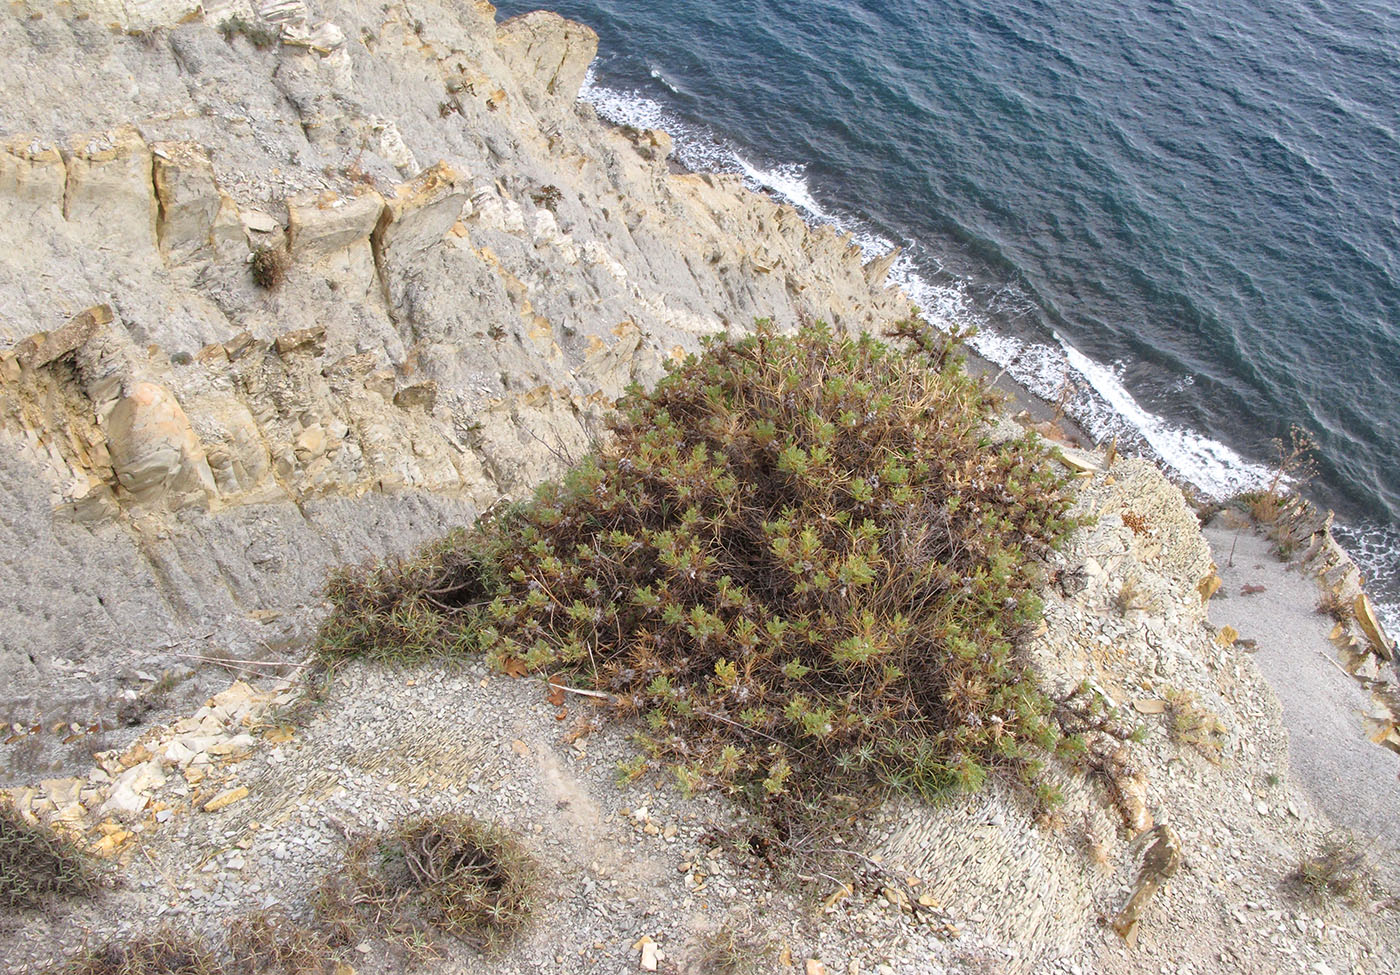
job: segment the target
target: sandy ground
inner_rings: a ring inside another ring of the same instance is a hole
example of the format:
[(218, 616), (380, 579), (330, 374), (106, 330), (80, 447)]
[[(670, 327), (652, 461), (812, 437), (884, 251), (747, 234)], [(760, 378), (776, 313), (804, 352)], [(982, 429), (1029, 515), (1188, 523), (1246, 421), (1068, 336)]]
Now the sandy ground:
[(1204, 530), (1224, 584), (1210, 605), (1211, 621), (1235, 628), (1244, 640), (1253, 640), (1256, 663), (1280, 699), (1290, 742), (1291, 773), (1296, 783), (1337, 825), (1354, 833), (1392, 884), (1400, 880), (1400, 757), (1368, 741), (1364, 717), (1372, 707), (1369, 692), (1342, 670), (1328, 636), (1334, 620), (1316, 609), (1321, 592), (1315, 580), (1274, 556), (1271, 542), (1237, 514), (1226, 511)]

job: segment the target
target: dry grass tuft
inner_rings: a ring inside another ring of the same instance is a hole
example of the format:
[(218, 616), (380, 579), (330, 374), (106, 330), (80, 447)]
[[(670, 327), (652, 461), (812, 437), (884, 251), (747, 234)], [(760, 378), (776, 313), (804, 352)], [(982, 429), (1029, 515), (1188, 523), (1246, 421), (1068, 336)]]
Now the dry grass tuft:
[(1151, 608), (1151, 603), (1147, 592), (1136, 577), (1129, 576), (1124, 578), (1113, 598), (1114, 606), (1120, 615), (1126, 616), (1130, 611), (1145, 611)]
[(1212, 762), (1219, 763), (1224, 741), (1225, 728), (1216, 714), (1199, 703), (1193, 691), (1168, 687), (1162, 694), (1167, 703), (1169, 716), (1169, 726), (1172, 740), (1179, 745), (1192, 747)]
[(692, 961), (684, 970), (700, 975), (757, 975), (773, 970), (777, 948), (773, 940), (747, 927), (740, 929), (730, 924), (698, 936), (696, 949)]
[(419, 958), (433, 954), (433, 932), (444, 932), (486, 951), (496, 949), (508, 942), (530, 917), (535, 903), (538, 872), (534, 861), (505, 830), (467, 815), (449, 814), (412, 820), (397, 829), (357, 842), (348, 852), (344, 868), (324, 881), (317, 898), (317, 917), (335, 942), (354, 943), (365, 937), (381, 937)]
[(1289, 876), (1294, 885), (1315, 897), (1334, 896), (1355, 904), (1365, 896), (1374, 879), (1364, 853), (1356, 848), (1353, 842), (1345, 835), (1337, 834), (1328, 838), (1316, 855), (1304, 858)]
[(1320, 598), (1316, 608), (1317, 613), (1331, 616), (1336, 622), (1344, 625), (1350, 622), (1354, 616), (1354, 611), (1351, 603), (1347, 600), (1336, 590), (1326, 589)]
[[(1295, 425), (1290, 428), (1288, 442), (1278, 438), (1272, 441), (1277, 460), (1270, 481), (1264, 489), (1243, 493), (1237, 497), (1257, 524), (1272, 525), (1279, 519), (1289, 494), (1288, 485), (1298, 488), (1305, 486), (1316, 474), (1316, 464), (1313, 454), (1315, 445), (1310, 435)], [(1287, 558), (1292, 552), (1283, 552), (1280, 557)]]
[(255, 284), (266, 290), (274, 290), (283, 282), (291, 260), (285, 250), (269, 246), (259, 248), (254, 252), (251, 264), (251, 273)]
[(265, 910), (251, 913), (231, 922), (228, 929), (227, 946), (229, 975), (325, 975), (336, 970), (339, 952), (325, 933), (302, 925), (279, 911)]
[(163, 926), (157, 932), (123, 941), (112, 941), (84, 951), (77, 957), (57, 970), (57, 975), (222, 975), (221, 966), (204, 942)]
[(95, 861), (73, 842), (45, 825), (28, 821), (8, 797), (0, 796), (0, 905), (10, 911), (39, 906), (53, 898), (91, 894), (99, 885), (100, 877)]

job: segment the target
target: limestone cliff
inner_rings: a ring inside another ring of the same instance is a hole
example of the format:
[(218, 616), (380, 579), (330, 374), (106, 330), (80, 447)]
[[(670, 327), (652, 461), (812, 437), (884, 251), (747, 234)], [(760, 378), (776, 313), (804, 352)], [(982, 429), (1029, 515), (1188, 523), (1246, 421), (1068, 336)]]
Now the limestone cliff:
[[(0, 505), (7, 558), (0, 560), (0, 667), (9, 685), (0, 719), (22, 725), (110, 727), (126, 698), (164, 670), (186, 670), (201, 657), (257, 658), (298, 643), (317, 622), (317, 592), (328, 566), (408, 549), (533, 484), (583, 449), (602, 412), (629, 382), (657, 379), (667, 359), (695, 350), (701, 336), (770, 316), (785, 324), (806, 316), (877, 331), (909, 308), (850, 242), (743, 188), (735, 178), (672, 172), (664, 132), (620, 132), (602, 124), (575, 97), (598, 42), (591, 29), (544, 12), (498, 23), (488, 3), (108, 2), (10, 4), (0, 16), (0, 89), (6, 94), (0, 143)], [(273, 289), (255, 283), (254, 255), (286, 269)], [(31, 741), (27, 764), (64, 760)], [(68, 751), (82, 759), (94, 743), (85, 739)]]

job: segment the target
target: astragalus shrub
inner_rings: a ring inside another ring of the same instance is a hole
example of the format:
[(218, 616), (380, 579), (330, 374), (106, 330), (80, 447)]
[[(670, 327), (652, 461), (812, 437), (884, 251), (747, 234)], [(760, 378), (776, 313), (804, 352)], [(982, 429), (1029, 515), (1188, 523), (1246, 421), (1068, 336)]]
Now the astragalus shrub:
[(479, 652), (511, 672), (530, 671), (607, 694), (616, 717), (635, 719), (645, 752), (670, 767), (687, 787), (717, 784), (774, 808), (882, 785), (927, 796), (978, 786), (991, 769), (1008, 769), (1035, 787), (1041, 759), (1061, 742), (1051, 703), (1017, 652), (1017, 639), (1040, 618), (1041, 557), (1071, 529), (1062, 477), (1032, 438), (991, 445), (984, 434), (995, 398), (925, 326), (907, 326), (923, 343), (901, 351), (868, 337), (841, 339), (819, 324), (785, 337), (763, 324), (741, 341), (716, 341), (675, 369), (650, 392), (633, 388), (619, 405), (609, 440), (560, 482), (401, 563), (342, 572), (329, 585), (336, 611), (321, 632), (329, 653), (395, 656)]

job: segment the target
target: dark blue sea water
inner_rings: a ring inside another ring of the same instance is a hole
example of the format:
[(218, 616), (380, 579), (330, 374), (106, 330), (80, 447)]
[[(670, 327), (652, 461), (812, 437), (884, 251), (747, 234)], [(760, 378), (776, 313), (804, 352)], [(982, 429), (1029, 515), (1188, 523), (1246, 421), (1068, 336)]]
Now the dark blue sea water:
[[(599, 31), (602, 45), (583, 96), (611, 120), (666, 128), (677, 137), (679, 160), (695, 169), (743, 171), (754, 184), (799, 205), (811, 219), (844, 225), (873, 253), (904, 244), (896, 274), (933, 321), (977, 324), (976, 349), (1052, 401), (1070, 384), (1070, 411), (1099, 438), (1118, 436), (1212, 494), (1223, 495), (1267, 479), (1276, 439), (1296, 423), (1317, 439), (1318, 476), (1307, 490), (1346, 524), (1341, 534), (1383, 595), (1393, 630), (1400, 621), (1400, 84), (1400, 5), (1366, 0), (1053, 0), (539, 0)], [(505, 2), (502, 17), (541, 5)]]

